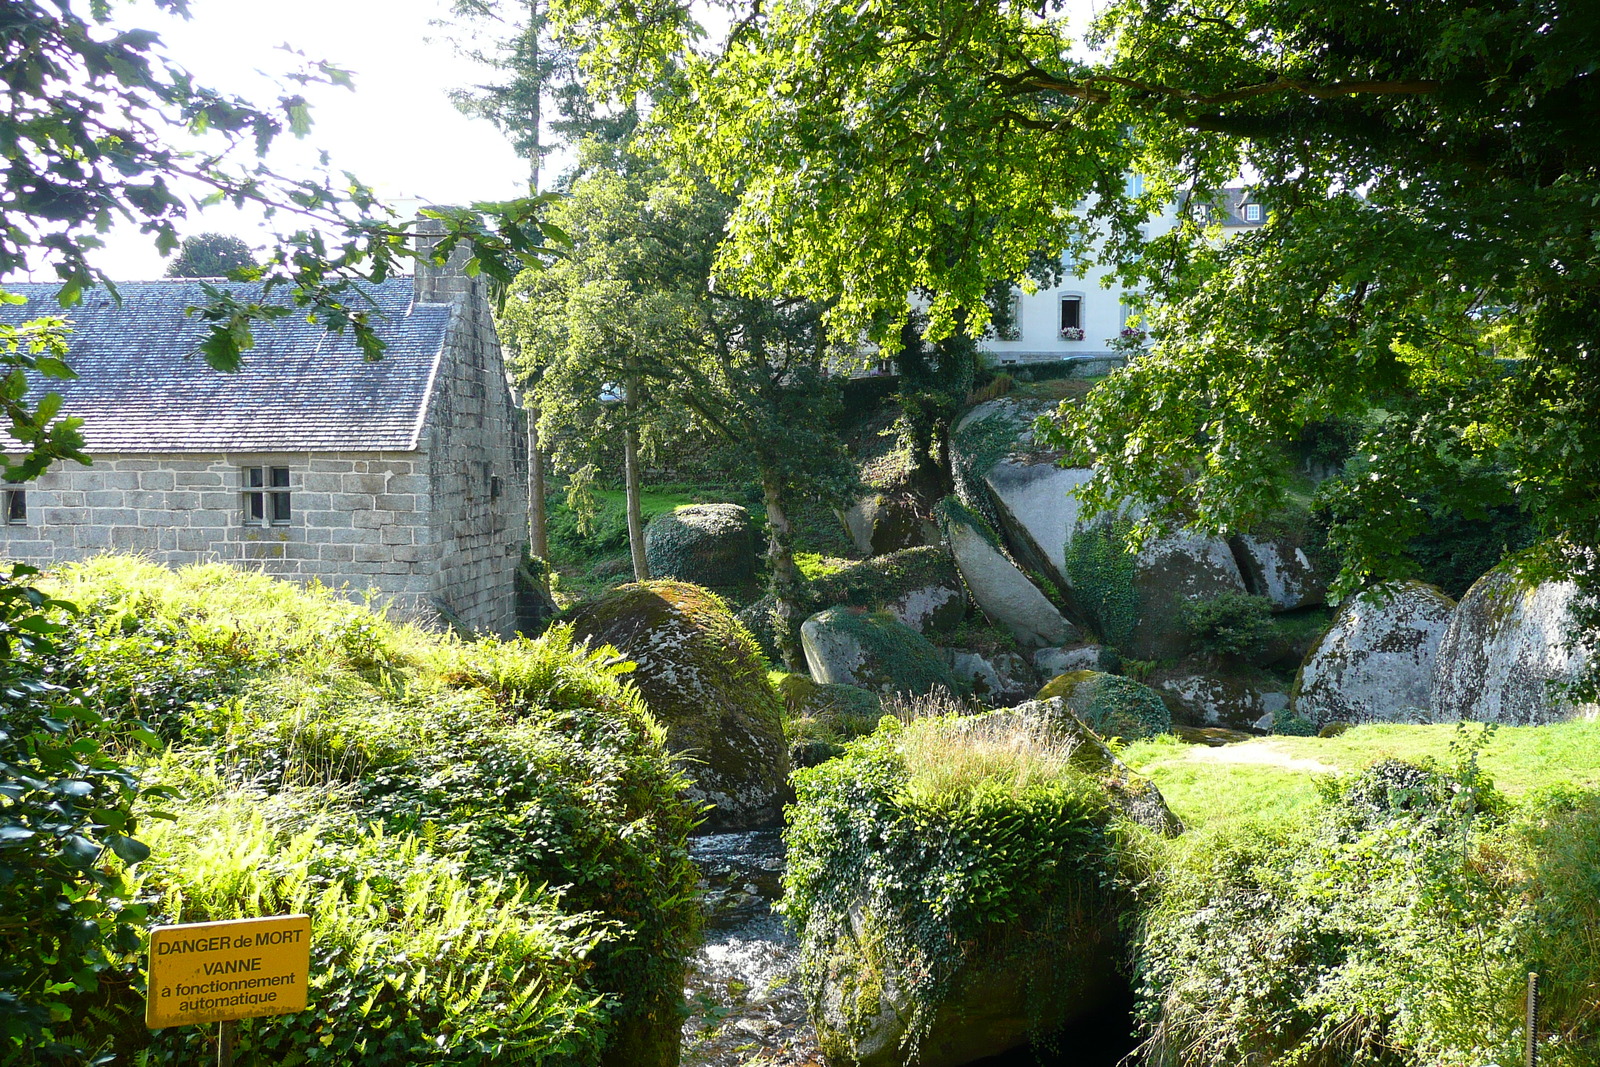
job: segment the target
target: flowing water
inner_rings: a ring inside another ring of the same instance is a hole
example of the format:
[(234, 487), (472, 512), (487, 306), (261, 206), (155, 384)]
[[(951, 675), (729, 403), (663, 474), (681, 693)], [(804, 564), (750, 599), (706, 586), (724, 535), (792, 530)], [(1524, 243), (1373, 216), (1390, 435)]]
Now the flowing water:
[[(704, 945), (692, 958), (685, 994), (691, 1014), (683, 1028), (683, 1067), (823, 1067), (814, 1031), (807, 1018), (803, 998), (790, 980), (799, 947), (770, 908), (780, 895), (785, 852), (779, 830), (708, 834), (690, 839), (690, 854), (700, 869), (707, 916)], [(982, 1061), (982, 1067), (1115, 1067), (1131, 1049), (1129, 1003), (1118, 1001), (1061, 1034), (1053, 1051), (1022, 1049)]]

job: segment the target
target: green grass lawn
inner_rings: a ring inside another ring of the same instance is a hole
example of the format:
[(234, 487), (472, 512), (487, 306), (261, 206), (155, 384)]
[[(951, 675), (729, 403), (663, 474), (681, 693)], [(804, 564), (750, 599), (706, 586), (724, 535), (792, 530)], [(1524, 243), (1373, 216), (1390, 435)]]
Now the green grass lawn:
[[(1386, 757), (1417, 761), (1430, 757), (1445, 767), (1457, 761), (1450, 745), (1459, 737), (1455, 725), (1375, 725), (1357, 727), (1334, 739), (1276, 736), (1216, 749), (1187, 745), (1169, 736), (1135, 743), (1124, 750), (1123, 759), (1152, 779), (1187, 826), (1197, 829), (1219, 827), (1247, 819), (1287, 817), (1316, 802), (1315, 769), (1302, 764), (1318, 763), (1340, 773), (1352, 773)], [(1534, 789), (1563, 783), (1588, 788), (1600, 788), (1600, 722), (1577, 721), (1543, 726), (1498, 728), (1480, 754), (1480, 765), (1503, 793), (1513, 798)], [(1302, 762), (1301, 766), (1237, 761), (1246, 756)], [(1471, 726), (1473, 736), (1482, 727)]]

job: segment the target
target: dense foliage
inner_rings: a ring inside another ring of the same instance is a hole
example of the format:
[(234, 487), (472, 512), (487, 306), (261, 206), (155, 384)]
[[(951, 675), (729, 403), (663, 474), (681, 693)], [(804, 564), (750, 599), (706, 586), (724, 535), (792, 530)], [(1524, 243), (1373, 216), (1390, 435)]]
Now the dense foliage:
[(238, 271), (244, 271), (256, 265), (253, 253), (247, 243), (237, 236), (220, 233), (203, 233), (183, 239), (175, 256), (168, 263), (165, 273), (168, 278), (209, 278), (226, 276)]
[(1064, 943), (1091, 955), (1096, 944), (1108, 952), (1116, 939), (1117, 911), (1134, 861), (1122, 849), (1107, 797), (1094, 778), (1072, 767), (1069, 753), (1043, 732), (1029, 732), (999, 713), (995, 716), (919, 718), (907, 725), (887, 715), (873, 734), (848, 744), (843, 755), (795, 775), (797, 796), (786, 835), (789, 854), (782, 911), (801, 941), (800, 983), (814, 1005), (820, 1001), (832, 955), (871, 918), (880, 953), (910, 987), (904, 991), (914, 1013), (907, 1030), (909, 1057), (962, 968), (982, 960), (1002, 932), (1028, 931), (1029, 958), (1016, 966), (1036, 968), (1035, 981), (1042, 994), (1072, 982), (1073, 963), (1057, 950)]
[(1521, 1062), (1525, 976), (1538, 971), (1546, 994), (1540, 1062), (1555, 1065), (1591, 1064), (1600, 1050), (1594, 963), (1600, 920), (1590, 888), (1600, 853), (1600, 812), (1593, 792), (1549, 789), (1511, 807), (1477, 768), (1480, 738), (1460, 733), (1453, 770), (1389, 760), (1323, 787), (1323, 804), (1293, 823), (1246, 822), (1178, 845), (1158, 904), (1147, 916), (1140, 955), (1142, 1016), (1150, 1063), (1175, 1066), (1261, 1061), (1374, 1067)]
[[(331, 595), (213, 565), (170, 573), (150, 564), (109, 558), (65, 571), (56, 589), (87, 605), (35, 659), (41, 674), (70, 683), (96, 712), (104, 699), (111, 730), (169, 742), (159, 756), (134, 761), (137, 774), (176, 793), (165, 805), (177, 821), (145, 834), (149, 848), (114, 848), (126, 863), (105, 868), (134, 893), (141, 914), (158, 921), (201, 921), (302, 909), (313, 916), (312, 1010), (243, 1025), (240, 1046), (259, 1063), (481, 1063), (516, 1057), (552, 1064), (666, 1063), (675, 1049), (683, 960), (698, 923), (684, 840), (694, 817), (656, 725), (629, 687), (613, 650), (579, 647), (561, 627), (535, 641), (459, 643), (399, 627)], [(136, 940), (125, 937), (104, 950), (91, 942), (60, 952), (61, 965), (99, 966), (107, 975), (68, 991), (58, 1035), (92, 1051), (145, 1049), (149, 1063), (191, 1063), (208, 1038), (201, 1028), (145, 1032)], [(30, 942), (6, 940), (3, 965), (33, 975), (46, 961)]]

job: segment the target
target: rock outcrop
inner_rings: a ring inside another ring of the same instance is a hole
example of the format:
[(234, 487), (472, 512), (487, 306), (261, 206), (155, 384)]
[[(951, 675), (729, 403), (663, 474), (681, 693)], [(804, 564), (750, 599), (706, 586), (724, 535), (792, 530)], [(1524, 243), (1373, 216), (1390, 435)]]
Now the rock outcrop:
[(1522, 725), (1553, 722), (1597, 712), (1595, 705), (1576, 704), (1562, 692), (1561, 685), (1576, 681), (1595, 655), (1594, 643), (1572, 640), (1577, 627), (1571, 611), (1578, 589), (1572, 581), (1525, 583), (1514, 567), (1502, 565), (1484, 576), (1462, 597), (1440, 642), (1432, 686), (1433, 711), (1440, 720), (1466, 720)]
[(940, 507), (941, 523), (963, 581), (980, 609), (994, 623), (1010, 632), (1017, 641), (1026, 648), (1058, 646), (1077, 636), (1076, 629), (1038, 588), (1004, 553), (981, 519), (953, 500), (947, 500)]
[(1390, 581), (1365, 589), (1342, 604), (1331, 626), (1301, 666), (1292, 696), (1294, 714), (1316, 728), (1328, 722), (1411, 721), (1430, 718), (1431, 692), (1437, 651), (1456, 604), (1435, 586), (1415, 581)]
[(1026, 660), (1016, 652), (980, 653), (957, 650), (947, 650), (947, 658), (956, 677), (968, 686), (972, 695), (986, 705), (993, 707), (1007, 707), (1030, 697), (1037, 690), (1037, 676)]
[(1326, 566), (1308, 552), (1298, 538), (1263, 534), (1234, 536), (1228, 541), (1249, 593), (1272, 600), (1273, 611), (1287, 611), (1325, 604), (1331, 576)]
[(750, 634), (737, 622), (719, 597), (700, 587), (678, 582), (648, 582), (622, 586), (580, 610), (572, 619), (575, 633), (596, 645), (609, 643), (637, 665), (629, 677), (666, 730), (668, 750), (685, 758), (682, 767), (691, 780), (689, 798), (712, 804), (705, 826), (733, 830), (777, 823), (789, 794), (787, 780), (790, 769), (779, 698), (768, 679), (766, 664)]
[(756, 565), (754, 529), (749, 512), (737, 504), (721, 503), (682, 506), (654, 517), (645, 529), (645, 553), (651, 576), (659, 579), (680, 581), (713, 588), (731, 588), (754, 576)]
[(1260, 684), (1235, 677), (1178, 670), (1158, 676), (1153, 685), (1172, 711), (1174, 720), (1194, 727), (1219, 727), (1235, 731), (1268, 728), (1278, 714), (1289, 707), (1289, 695), (1278, 686)]
[(918, 695), (939, 687), (955, 693), (962, 689), (937, 649), (921, 635), (887, 613), (838, 606), (813, 615), (801, 626), (801, 639), (808, 670), (815, 682), (855, 686), (879, 692)]
[(937, 526), (919, 513), (914, 500), (906, 493), (877, 492), (860, 500), (841, 514), (841, 518), (857, 550), (864, 556), (876, 556), (914, 547), (936, 543), (938, 538)]
[(1134, 740), (1170, 731), (1172, 723), (1170, 711), (1157, 693), (1146, 685), (1124, 677), (1085, 670), (1059, 675), (1041, 688), (1037, 700), (1044, 701), (1058, 699), (1099, 736)]
[(1114, 674), (1122, 671), (1121, 657), (1115, 649), (1105, 645), (1093, 644), (1083, 644), (1065, 647), (1041, 649), (1032, 654), (1032, 663), (1041, 680), (1047, 681), (1059, 675), (1081, 670), (1088, 670)]

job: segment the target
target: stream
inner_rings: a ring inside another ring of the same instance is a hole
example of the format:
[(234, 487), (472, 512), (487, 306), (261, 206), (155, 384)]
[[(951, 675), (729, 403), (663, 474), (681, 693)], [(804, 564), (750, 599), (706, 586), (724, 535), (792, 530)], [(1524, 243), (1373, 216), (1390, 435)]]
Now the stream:
[[(690, 1014), (683, 1027), (682, 1067), (824, 1067), (814, 1030), (807, 1017), (804, 1000), (790, 980), (799, 947), (770, 906), (780, 897), (785, 854), (779, 829), (709, 834), (690, 839), (690, 853), (701, 872), (701, 888), (706, 910), (705, 942), (691, 960), (685, 995)], [(1060, 1035), (1055, 1053), (1037, 1053), (1028, 1047), (985, 1060), (980, 1067), (1116, 1067), (1131, 1049), (1129, 1002), (1117, 1002)]]

